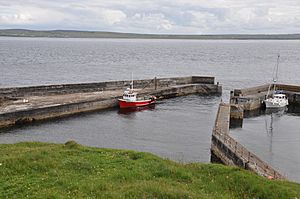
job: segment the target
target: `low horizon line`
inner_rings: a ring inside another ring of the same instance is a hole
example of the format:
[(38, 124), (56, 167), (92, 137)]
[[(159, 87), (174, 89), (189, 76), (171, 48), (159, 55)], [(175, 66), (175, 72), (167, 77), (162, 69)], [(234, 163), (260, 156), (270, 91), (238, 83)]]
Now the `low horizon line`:
[(147, 33), (127, 32), (112, 31), (100, 30), (86, 30), (66, 29), (36, 29), (16, 28), (0, 28), (0, 31), (18, 31), (16, 30), (22, 31), (26, 31), (45, 32), (64, 31), (69, 32), (78, 32), (97, 33), (108, 33), (125, 34), (144, 35), (162, 35), (169, 36), (167, 35), (174, 36), (209, 36), (228, 35), (299, 35), (300, 33), (300, 32), (298, 33), (207, 33), (203, 34), (199, 33), (190, 33), (192, 34), (186, 33)]

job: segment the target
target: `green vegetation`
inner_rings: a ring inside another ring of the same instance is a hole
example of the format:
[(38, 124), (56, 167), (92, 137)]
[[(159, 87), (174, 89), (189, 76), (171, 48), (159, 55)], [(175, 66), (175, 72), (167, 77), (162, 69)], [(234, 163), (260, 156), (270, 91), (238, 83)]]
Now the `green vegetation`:
[(284, 181), (271, 181), (241, 169), (214, 164), (202, 164), (198, 163), (184, 164), (162, 159), (150, 154), (130, 151), (84, 147), (72, 141), (63, 144), (29, 143), (7, 144), (0, 145), (0, 198), (231, 198), (285, 198), (300, 198), (300, 184)]
[(0, 36), (17, 37), (43, 37), (66, 38), (128, 38), (151, 39), (239, 39), (243, 40), (254, 39), (272, 39), (270, 40), (282, 39), (287, 40), (300, 39), (300, 34), (236, 34), (214, 35), (192, 35), (158, 34), (146, 34), (124, 33), (111, 32), (95, 31), (85, 31), (63, 30), (54, 30), (42, 31), (22, 29), (0, 29)]

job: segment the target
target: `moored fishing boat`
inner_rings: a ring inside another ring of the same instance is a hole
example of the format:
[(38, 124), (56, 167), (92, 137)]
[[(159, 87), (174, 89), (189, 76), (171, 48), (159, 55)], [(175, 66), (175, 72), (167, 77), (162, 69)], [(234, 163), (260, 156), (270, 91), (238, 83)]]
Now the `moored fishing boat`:
[(122, 99), (118, 99), (120, 109), (121, 108), (131, 108), (145, 106), (149, 105), (157, 103), (156, 102), (156, 97), (154, 96), (149, 96), (137, 97), (138, 93), (134, 91), (133, 86), (133, 82), (132, 80), (130, 88), (128, 88), (124, 91)]

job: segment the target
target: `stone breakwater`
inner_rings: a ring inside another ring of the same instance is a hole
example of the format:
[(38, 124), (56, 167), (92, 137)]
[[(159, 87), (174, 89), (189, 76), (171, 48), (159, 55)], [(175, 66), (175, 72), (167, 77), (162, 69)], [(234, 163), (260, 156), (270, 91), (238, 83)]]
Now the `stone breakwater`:
[[(113, 81), (92, 83), (76, 84), (49, 85), (41, 86), (22, 87), (0, 88), (0, 127), (4, 127), (36, 121), (67, 116), (84, 112), (93, 111), (115, 107), (118, 105), (116, 100), (122, 96), (124, 90), (130, 86), (131, 80), (125, 81)], [(222, 88), (219, 84), (215, 84), (215, 78), (206, 76), (190, 76), (186, 77), (160, 78), (138, 80), (134, 80), (134, 86), (140, 95), (154, 95), (160, 99), (192, 94), (197, 94), (208, 95), (215, 94), (220, 95), (222, 92)]]

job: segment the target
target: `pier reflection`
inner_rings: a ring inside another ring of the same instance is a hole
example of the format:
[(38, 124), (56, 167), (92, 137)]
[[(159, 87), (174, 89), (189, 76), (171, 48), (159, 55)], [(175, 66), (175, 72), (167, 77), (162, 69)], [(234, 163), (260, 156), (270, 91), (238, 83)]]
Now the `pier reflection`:
[(279, 109), (258, 109), (250, 111), (245, 111), (244, 114), (244, 118), (249, 118), (258, 117), (262, 115), (267, 115), (276, 114), (277, 116), (281, 116), (286, 113), (294, 115), (296, 115), (300, 116), (300, 107), (295, 105), (288, 105), (290, 106)]
[(300, 116), (300, 106), (298, 105), (292, 104), (288, 106), (288, 108), (287, 113), (291, 114), (295, 116)]

